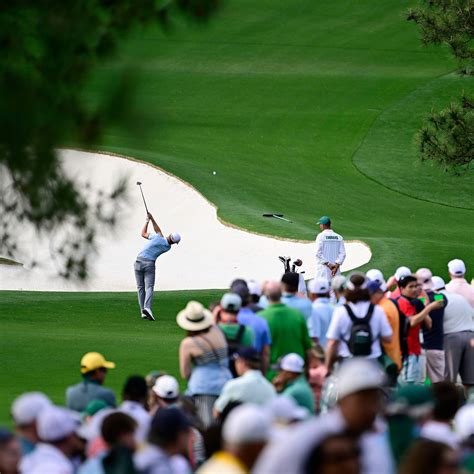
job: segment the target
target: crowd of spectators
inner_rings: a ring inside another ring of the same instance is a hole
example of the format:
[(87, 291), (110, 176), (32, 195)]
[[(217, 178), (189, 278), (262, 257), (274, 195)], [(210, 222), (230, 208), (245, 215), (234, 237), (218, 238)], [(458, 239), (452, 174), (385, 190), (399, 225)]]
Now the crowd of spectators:
[(379, 270), (336, 276), (330, 281), (318, 278), (308, 282), (307, 292), (300, 292), (298, 273), (285, 273), (280, 281), (266, 281), (261, 285), (255, 281), (235, 280), (221, 299), (208, 307), (191, 300), (175, 319), (185, 333), (177, 352), (182, 385), (175, 376), (157, 370), (144, 377), (136, 374), (125, 379), (120, 398), (107, 385), (107, 373), (116, 366), (99, 352), (85, 353), (80, 362), (81, 382), (65, 389), (65, 406), (57, 406), (42, 392), (27, 392), (13, 400), (11, 412), (15, 430), (0, 429), (0, 474), (99, 474), (103, 473), (170, 474), (267, 474), (346, 473), (454, 474), (474, 472), (474, 286), (465, 280), (466, 266), (460, 259), (448, 262), (449, 284), (425, 267), (414, 272), (402, 266), (387, 281)]

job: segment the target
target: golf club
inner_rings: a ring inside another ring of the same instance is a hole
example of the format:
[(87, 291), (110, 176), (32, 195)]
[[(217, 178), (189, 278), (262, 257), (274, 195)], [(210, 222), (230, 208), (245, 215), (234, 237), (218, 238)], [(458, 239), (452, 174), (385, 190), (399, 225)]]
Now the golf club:
[(263, 217), (270, 217), (282, 220), (286, 222), (292, 223), (290, 222), (293, 222), (283, 217), (283, 214), (267, 213), (262, 214)]
[(146, 203), (143, 192), (141, 187), (142, 183), (138, 181), (137, 182), (136, 184), (140, 187), (141, 194), (143, 199), (144, 204), (147, 214), (149, 213)]

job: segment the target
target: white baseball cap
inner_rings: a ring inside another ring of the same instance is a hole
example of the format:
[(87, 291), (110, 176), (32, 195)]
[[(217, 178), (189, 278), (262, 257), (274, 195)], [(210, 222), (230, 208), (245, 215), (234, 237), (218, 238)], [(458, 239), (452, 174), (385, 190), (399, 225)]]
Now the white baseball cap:
[(308, 290), (310, 293), (317, 294), (324, 294), (329, 293), (330, 289), (330, 285), (328, 281), (326, 279), (322, 278), (316, 278), (311, 280), (310, 280), (308, 284)]
[(455, 431), (461, 442), (467, 439), (474, 434), (474, 404), (471, 403), (464, 406), (458, 410), (454, 419), (454, 423)]
[(178, 382), (175, 377), (168, 375), (163, 375), (157, 379), (152, 389), (155, 394), (159, 397), (165, 399), (176, 399), (179, 395), (179, 386)]
[(427, 268), (421, 268), (416, 271), (416, 276), (419, 281), (419, 284), (421, 280), (421, 282), (423, 290), (428, 290), (432, 289), (433, 285), (432, 278), (432, 272)]
[(280, 364), (280, 368), (289, 372), (300, 373), (304, 372), (304, 359), (299, 355), (295, 353), (291, 353), (284, 356), (281, 360)]
[(262, 292), (262, 290), (261, 286), (257, 281), (253, 280), (247, 280), (247, 284), (249, 291), (250, 294), (253, 295), (261, 296)]
[(223, 426), (222, 438), (225, 442), (238, 445), (243, 445), (251, 443), (264, 442), (268, 441), (271, 435), (269, 418), (261, 407), (250, 404), (245, 404), (235, 408), (228, 416)]
[(171, 233), (170, 235), (172, 242), (177, 244), (179, 243), (181, 239), (181, 235), (179, 233), (173, 232), (175, 233)]
[(374, 362), (364, 358), (357, 357), (345, 361), (337, 372), (336, 379), (338, 398), (341, 399), (351, 394), (365, 390), (381, 388), (385, 383), (385, 376), (379, 365)]
[(395, 279), (398, 281), (408, 276), (412, 275), (412, 273), (410, 269), (407, 267), (403, 266), (398, 268), (397, 269), (395, 273)]
[(51, 400), (44, 394), (40, 392), (28, 392), (21, 395), (14, 400), (11, 410), (14, 421), (18, 425), (28, 425), (36, 420), (40, 412), (47, 407), (52, 406)]
[(272, 423), (284, 425), (288, 424), (296, 420), (301, 421), (310, 417), (309, 411), (305, 408), (298, 405), (292, 397), (289, 397), (280, 395), (272, 398), (265, 406), (264, 408)]
[(453, 259), (455, 260), (451, 260), (448, 264), (448, 267), (449, 273), (453, 275), (460, 276), (464, 275), (466, 272), (466, 268), (465, 264), (463, 260), (457, 259)]
[(445, 288), (445, 283), (443, 279), (441, 277), (437, 276), (433, 276), (432, 279), (432, 288), (430, 288), (434, 291), (438, 291), (444, 288)]
[(340, 291), (344, 286), (347, 278), (342, 275), (337, 275), (332, 279), (331, 284), (331, 289), (335, 291)]
[(368, 271), (367, 270), (366, 276), (368, 280), (377, 282), (381, 285), (386, 282), (385, 281), (384, 277), (381, 271), (377, 269), (372, 269)]
[(77, 431), (80, 425), (80, 415), (77, 413), (62, 407), (52, 405), (42, 410), (38, 416), (37, 421), (37, 429), (39, 438), (43, 441), (48, 442), (57, 441), (63, 439)]

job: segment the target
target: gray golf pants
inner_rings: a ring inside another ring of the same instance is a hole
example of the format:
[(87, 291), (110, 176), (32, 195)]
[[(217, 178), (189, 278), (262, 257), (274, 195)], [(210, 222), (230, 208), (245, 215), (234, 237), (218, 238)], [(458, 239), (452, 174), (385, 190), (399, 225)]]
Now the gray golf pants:
[(138, 299), (141, 311), (145, 308), (151, 309), (152, 304), (155, 279), (155, 261), (142, 259), (137, 259), (134, 265), (135, 275), (138, 293)]

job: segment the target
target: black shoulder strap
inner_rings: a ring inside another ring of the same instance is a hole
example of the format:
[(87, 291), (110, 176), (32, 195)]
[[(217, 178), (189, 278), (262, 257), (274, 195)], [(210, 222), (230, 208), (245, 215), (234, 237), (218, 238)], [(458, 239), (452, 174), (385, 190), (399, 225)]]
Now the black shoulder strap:
[(344, 304), (344, 308), (346, 309), (347, 313), (350, 318), (352, 322), (353, 323), (357, 322), (357, 319), (354, 314), (352, 310), (349, 305), (350, 304), (346, 304), (348, 303)]
[(240, 344), (244, 334), (246, 327), (245, 325), (241, 324), (239, 327), (239, 329), (236, 336), (235, 341), (238, 344)]
[(365, 317), (363, 318), (357, 318), (348, 304), (344, 304), (344, 306), (353, 324), (358, 323), (365, 323), (369, 322), (372, 316), (374, 310), (374, 306), (371, 302), (369, 305), (368, 311)]
[(362, 320), (362, 321), (367, 322), (369, 322), (372, 316), (374, 310), (374, 306), (371, 302), (369, 305), (368, 311), (366, 315)]

